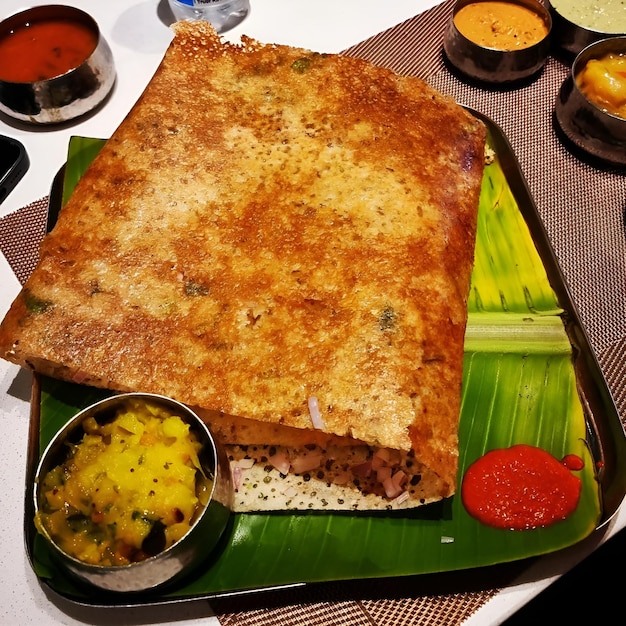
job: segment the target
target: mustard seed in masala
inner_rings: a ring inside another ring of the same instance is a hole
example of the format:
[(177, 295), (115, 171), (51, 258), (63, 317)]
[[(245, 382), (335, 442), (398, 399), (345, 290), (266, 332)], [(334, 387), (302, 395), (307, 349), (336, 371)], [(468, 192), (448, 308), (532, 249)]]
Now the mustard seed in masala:
[(92, 417), (84, 421), (84, 437), (76, 444), (69, 444), (67, 459), (43, 477), (40, 506), (35, 523), (40, 532), (44, 529), (63, 551), (82, 562), (106, 566), (116, 566), (141, 561), (166, 549), (183, 537), (190, 528), (198, 506), (209, 486), (203, 476), (198, 456), (201, 445), (182, 418), (158, 406), (133, 399), (119, 409), (112, 420), (100, 424)]

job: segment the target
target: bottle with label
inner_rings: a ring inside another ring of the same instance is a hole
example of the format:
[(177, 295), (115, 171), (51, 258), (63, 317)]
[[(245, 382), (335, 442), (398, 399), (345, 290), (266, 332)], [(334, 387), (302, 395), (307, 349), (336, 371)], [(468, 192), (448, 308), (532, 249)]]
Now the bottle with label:
[(204, 20), (210, 22), (218, 33), (227, 31), (241, 22), (248, 14), (250, 10), (249, 0), (169, 0), (169, 5), (176, 20)]

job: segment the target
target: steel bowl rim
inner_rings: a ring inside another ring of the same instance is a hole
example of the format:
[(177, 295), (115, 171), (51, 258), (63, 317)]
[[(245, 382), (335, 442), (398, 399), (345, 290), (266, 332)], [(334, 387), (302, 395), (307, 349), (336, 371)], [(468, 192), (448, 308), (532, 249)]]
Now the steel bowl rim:
[(74, 6), (55, 4), (47, 4), (32, 7), (21, 10), (11, 15), (0, 21), (0, 39), (6, 34), (5, 29), (10, 29), (14, 22), (16, 22), (23, 26), (24, 18), (30, 14), (50, 14), (43, 17), (41, 21), (48, 19), (56, 12), (67, 15), (71, 14), (79, 17), (81, 22), (89, 27), (96, 37), (95, 45), (80, 63), (61, 74), (54, 75), (47, 78), (35, 81), (11, 81), (0, 78), (0, 82), (9, 85), (31, 85), (35, 86), (48, 83), (64, 77), (68, 74), (75, 71), (88, 62), (103, 40), (103, 36), (99, 26), (94, 17), (85, 11)]
[[(574, 29), (579, 29), (591, 35), (595, 35), (602, 36), (602, 39), (616, 37), (620, 37), (626, 35), (626, 33), (618, 32), (613, 33), (585, 26), (573, 21), (562, 14), (554, 5), (550, 0), (546, 0), (546, 7), (553, 12), (570, 27)], [(593, 45), (593, 42), (588, 45)]]
[(457, 0), (453, 8), (444, 37), (443, 48), (450, 63), (463, 74), (474, 80), (489, 84), (511, 85), (528, 79), (538, 73), (545, 65), (549, 56), (553, 26), (552, 17), (544, 5), (538, 0), (508, 0), (510, 4), (522, 6), (536, 12), (542, 18), (547, 31), (544, 37), (529, 46), (507, 50), (483, 45), (469, 38), (458, 29), (454, 19), (459, 10), (468, 5), (482, 3), (490, 0)]
[(579, 82), (577, 78), (586, 63), (593, 59), (597, 59), (599, 55), (593, 55), (597, 48), (602, 50), (598, 54), (605, 53), (604, 47), (609, 49), (605, 51), (610, 53), (611, 49), (616, 42), (623, 44), (623, 49), (616, 52), (626, 54), (626, 35), (619, 35), (617, 36), (611, 36), (591, 43), (581, 50), (576, 56), (572, 63), (570, 71), (573, 83), (573, 88), (580, 93), (581, 97), (600, 114), (624, 123), (626, 126), (626, 118), (605, 110), (601, 108), (596, 102), (588, 97), (580, 88)]
[[(135, 398), (155, 401), (162, 404), (175, 407), (185, 414), (185, 421), (197, 427), (207, 438), (203, 445), (210, 444), (215, 466), (213, 470), (215, 475), (207, 502), (183, 536), (166, 549), (141, 561), (117, 566), (109, 566), (87, 563), (65, 552), (50, 536), (47, 529), (43, 527), (45, 539), (50, 547), (63, 559), (83, 570), (101, 574), (113, 573), (146, 567), (158, 560), (164, 559), (173, 552), (177, 551), (180, 544), (186, 540), (198, 525), (201, 519), (210, 512), (210, 504), (214, 499), (218, 485), (218, 472), (228, 472), (229, 468), (221, 467), (215, 438), (209, 428), (193, 409), (174, 399), (160, 394), (145, 392), (124, 392), (102, 399), (95, 402), (76, 413), (54, 436), (46, 446), (37, 464), (32, 490), (35, 515), (40, 509), (39, 498), (42, 473), (51, 454), (56, 454), (58, 448), (74, 431), (78, 430), (86, 417), (99, 407), (109, 404), (123, 403), (127, 399)], [(230, 502), (222, 503), (230, 509)]]
[(478, 4), (493, 1), (491, 0), (457, 0), (453, 8), (450, 21), (451, 25), (459, 36), (467, 43), (475, 47), (480, 50), (506, 55), (518, 53), (524, 53), (530, 51), (534, 48), (543, 46), (550, 37), (552, 29), (552, 16), (540, 0), (505, 0), (510, 4), (520, 5), (537, 11), (546, 22), (547, 30), (546, 36), (530, 46), (511, 50), (507, 50), (483, 45), (465, 36), (457, 27), (454, 21), (454, 18), (460, 9), (471, 4)]

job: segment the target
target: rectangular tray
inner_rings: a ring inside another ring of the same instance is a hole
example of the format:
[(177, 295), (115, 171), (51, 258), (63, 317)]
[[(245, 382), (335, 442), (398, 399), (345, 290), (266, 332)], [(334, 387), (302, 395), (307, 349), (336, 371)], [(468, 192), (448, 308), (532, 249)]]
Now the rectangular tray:
[[(105, 392), (37, 377), (33, 388), (25, 503), (25, 534), (28, 557), (42, 585), (71, 602), (92, 606), (135, 606), (214, 598), (327, 583), (420, 578), (424, 575), (471, 570), (475, 573), (497, 564), (514, 563), (573, 545), (604, 525), (615, 514), (626, 492), (626, 439), (619, 416), (564, 280), (540, 218), (509, 143), (499, 128), (484, 115), (471, 111), (487, 124), (489, 141), (520, 214), (520, 234), (525, 227), (545, 272), (549, 294), (539, 294), (536, 299), (546, 303), (543, 319), (549, 318), (550, 299), (556, 297), (566, 343), (571, 344), (571, 353), (543, 355), (540, 345), (527, 347), (524, 353), (493, 352), (483, 354), (470, 350), (472, 329), (470, 321), (466, 343), (464, 402), (459, 433), (461, 442), (459, 484), (464, 470), (483, 450), (523, 442), (550, 449), (555, 454), (576, 453), (586, 460), (582, 505), (572, 517), (551, 527), (519, 532), (503, 531), (482, 526), (466, 514), (458, 495), (441, 503), (398, 514), (371, 515), (322, 513), (234, 515), (224, 542), (197, 575), (172, 591), (122, 597), (88, 593), (59, 570), (34, 530), (31, 488), (36, 465), (44, 445), (73, 413), (103, 396)], [(493, 381), (477, 382), (487, 372), (497, 373), (513, 366), (524, 376), (524, 363), (535, 358), (546, 359), (546, 376), (521, 381), (524, 388), (505, 392), (493, 386)], [(532, 424), (541, 418), (541, 400), (547, 392), (563, 394), (563, 419), (552, 416), (548, 428), (532, 431)], [(84, 139), (69, 157), (66, 174), (73, 178), (87, 163), (76, 164), (76, 158), (90, 160), (97, 151), (97, 140)], [(51, 222), (61, 205), (66, 175), (58, 176), (51, 194)], [(511, 422), (511, 432), (504, 438), (498, 425), (503, 419)], [(504, 245), (504, 260), (516, 265), (513, 249)], [(484, 415), (469, 414), (471, 406), (484, 407)], [(525, 302), (518, 311), (526, 316), (535, 314), (531, 307), (525, 313)], [(518, 234), (505, 233), (514, 248)]]

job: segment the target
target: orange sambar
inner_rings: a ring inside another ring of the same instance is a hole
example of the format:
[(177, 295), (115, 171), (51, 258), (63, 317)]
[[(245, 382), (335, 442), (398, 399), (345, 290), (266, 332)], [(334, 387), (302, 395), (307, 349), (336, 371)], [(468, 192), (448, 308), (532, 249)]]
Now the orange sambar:
[(468, 39), (484, 47), (505, 51), (527, 48), (543, 40), (548, 33), (548, 28), (542, 17), (534, 10), (521, 4), (495, 0), (497, 1), (480, 1), (463, 6), (454, 16), (454, 22), (459, 32)]
[(82, 64), (94, 51), (98, 42), (98, 34), (81, 22), (65, 19), (43, 19), (39, 21), (28, 22), (17, 28), (11, 30), (0, 37), (0, 80), (17, 83), (30, 83), (60, 76)]

